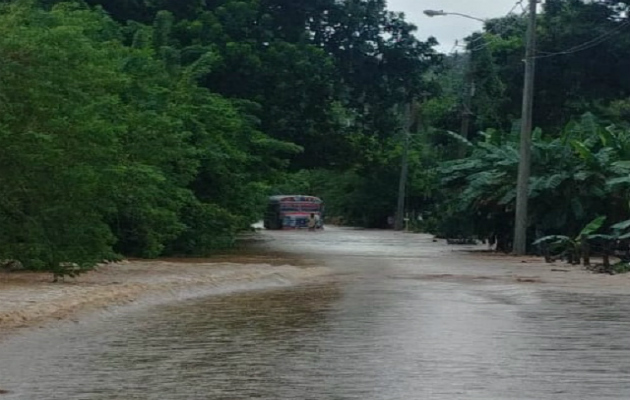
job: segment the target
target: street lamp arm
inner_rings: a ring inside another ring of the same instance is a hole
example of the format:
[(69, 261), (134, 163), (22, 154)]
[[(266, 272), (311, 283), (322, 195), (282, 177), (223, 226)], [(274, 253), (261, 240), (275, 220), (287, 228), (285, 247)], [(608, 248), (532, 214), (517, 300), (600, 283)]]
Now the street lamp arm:
[(423, 13), (428, 16), (430, 17), (441, 16), (453, 15), (460, 16), (466, 18), (476, 20), (484, 23), (487, 21), (486, 20), (465, 14), (456, 12), (447, 12), (440, 10), (424, 10)]
[(455, 15), (479, 21), (485, 24), (486, 20), (472, 16), (465, 14), (454, 12), (450, 12), (446, 14), (449, 15)]

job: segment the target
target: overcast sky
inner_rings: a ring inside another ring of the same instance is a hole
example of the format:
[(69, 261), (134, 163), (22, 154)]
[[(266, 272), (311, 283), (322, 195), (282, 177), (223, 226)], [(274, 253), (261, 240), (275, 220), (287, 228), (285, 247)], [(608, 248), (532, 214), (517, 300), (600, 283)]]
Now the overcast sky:
[[(423, 14), (423, 10), (442, 10), (446, 12), (454, 12), (466, 14), (477, 18), (484, 19), (505, 16), (516, 3), (516, 0), (388, 0), (388, 10), (393, 11), (403, 11), (406, 15), (406, 20), (415, 24), (418, 28), (417, 37), (422, 40), (432, 35), (439, 41), (440, 45), (437, 49), (442, 52), (450, 52), (454, 45), (456, 40), (461, 40), (469, 34), (482, 28), (482, 22), (454, 15), (446, 16), (428, 17)], [(521, 7), (516, 9), (520, 13)]]

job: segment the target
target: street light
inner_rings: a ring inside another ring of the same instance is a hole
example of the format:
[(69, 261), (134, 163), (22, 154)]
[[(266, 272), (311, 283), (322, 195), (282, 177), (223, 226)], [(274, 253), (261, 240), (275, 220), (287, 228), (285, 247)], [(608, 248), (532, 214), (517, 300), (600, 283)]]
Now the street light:
[(465, 14), (454, 12), (446, 12), (442, 10), (424, 10), (423, 13), (428, 16), (431, 17), (440, 16), (455, 15), (470, 19), (476, 20), (484, 23), (487, 21), (486, 20)]
[[(531, 140), (534, 88), (535, 66), (536, 29), (537, 7), (537, 0), (529, 0), (529, 12), (525, 61), (525, 74), (524, 78), (521, 123), (519, 159), (516, 193), (515, 220), (513, 247), (513, 255), (526, 255), (527, 235), (528, 204), (532, 138)], [(450, 15), (456, 15), (484, 22), (484, 20), (464, 14), (425, 9), (424, 14), (430, 17)]]

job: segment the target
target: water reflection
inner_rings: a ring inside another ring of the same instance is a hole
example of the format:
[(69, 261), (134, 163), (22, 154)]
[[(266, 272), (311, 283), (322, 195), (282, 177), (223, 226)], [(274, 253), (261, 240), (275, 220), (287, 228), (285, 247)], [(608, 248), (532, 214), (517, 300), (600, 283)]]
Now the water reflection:
[(39, 332), (16, 339), (0, 347), (0, 381), (13, 392), (5, 398), (32, 399), (134, 399), (167, 398), (171, 399), (212, 398), (221, 393), (241, 393), (239, 399), (257, 395), (256, 382), (272, 385), (279, 357), (285, 358), (308, 351), (309, 345), (305, 340), (294, 339), (308, 334), (314, 337), (327, 330), (323, 324), (330, 306), (342, 294), (335, 284), (308, 286), (284, 290), (259, 291), (214, 297), (153, 308), (150, 313), (137, 312), (82, 326), (64, 327), (53, 333)]
[(39, 332), (0, 347), (0, 380), (15, 392), (5, 398), (24, 399), (390, 399), (625, 399), (630, 397), (630, 355), (627, 334), (630, 323), (630, 303), (627, 298), (581, 295), (579, 302), (570, 294), (539, 291), (527, 286), (487, 284), (467, 285), (461, 283), (395, 279), (389, 280), (351, 279), (335, 284), (237, 294), (156, 307), (149, 312), (138, 312), (51, 332)]
[[(458, 262), (444, 263), (445, 253), (410, 244), (412, 235), (397, 237), (368, 232), (344, 233), (344, 237), (326, 234), (287, 236), (282, 245), (317, 253), (321, 245), (338, 260), (332, 264), (340, 273), (333, 283), (218, 296), (145, 309), (81, 323), (30, 333), (0, 344), (0, 387), (13, 391), (1, 399), (79, 399), (84, 400), (145, 399), (187, 400), (192, 399), (347, 400), (457, 400), (598, 400), (630, 398), (630, 297), (555, 291), (545, 287), (476, 277), (490, 275), (492, 268)], [(419, 266), (420, 256), (429, 259)], [(304, 243), (302, 237), (315, 238)]]

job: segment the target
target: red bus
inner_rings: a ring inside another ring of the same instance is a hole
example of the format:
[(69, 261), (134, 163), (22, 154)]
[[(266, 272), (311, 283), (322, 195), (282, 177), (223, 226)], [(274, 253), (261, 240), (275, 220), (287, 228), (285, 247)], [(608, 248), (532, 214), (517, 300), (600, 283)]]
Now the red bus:
[(316, 227), (320, 229), (323, 225), (323, 201), (318, 197), (303, 195), (277, 195), (269, 198), (264, 218), (264, 228), (274, 230), (283, 229), (292, 229), (307, 228), (310, 215), (314, 214), (319, 226)]

